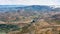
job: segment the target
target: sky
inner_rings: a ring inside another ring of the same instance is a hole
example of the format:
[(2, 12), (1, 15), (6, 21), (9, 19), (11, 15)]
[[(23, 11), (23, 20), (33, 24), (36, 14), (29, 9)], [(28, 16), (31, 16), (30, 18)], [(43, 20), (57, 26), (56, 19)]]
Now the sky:
[(59, 5), (60, 1), (60, 0), (0, 0), (0, 5), (58, 5), (59, 7), (60, 3)]

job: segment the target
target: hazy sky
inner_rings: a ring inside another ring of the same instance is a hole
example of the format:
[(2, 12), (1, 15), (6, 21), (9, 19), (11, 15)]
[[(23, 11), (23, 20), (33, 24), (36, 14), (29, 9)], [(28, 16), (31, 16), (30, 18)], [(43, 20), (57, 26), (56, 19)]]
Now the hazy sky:
[(60, 5), (59, 2), (60, 4), (60, 0), (0, 0), (0, 5)]

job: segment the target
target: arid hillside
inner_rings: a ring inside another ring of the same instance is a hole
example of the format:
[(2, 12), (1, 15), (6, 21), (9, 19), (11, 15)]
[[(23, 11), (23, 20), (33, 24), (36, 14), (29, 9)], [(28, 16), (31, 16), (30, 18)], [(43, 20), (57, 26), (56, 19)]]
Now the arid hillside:
[[(49, 6), (41, 6), (37, 5), (34, 5), (30, 6), (26, 6), (22, 7), (18, 6), (14, 7), (16, 6), (13, 7), (9, 6), (4, 6), (6, 7), (1, 6), (0, 11), (0, 33), (3, 34), (60, 34), (60, 8), (56, 8)], [(54, 9), (53, 10), (53, 8), (54, 8)]]

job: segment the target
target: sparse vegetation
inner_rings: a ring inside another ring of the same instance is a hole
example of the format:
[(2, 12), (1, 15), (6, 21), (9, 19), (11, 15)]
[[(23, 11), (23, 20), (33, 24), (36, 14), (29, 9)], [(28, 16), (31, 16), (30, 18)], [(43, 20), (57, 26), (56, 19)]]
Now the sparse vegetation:
[[(33, 5), (33, 6), (19, 7), (14, 7), (8, 8), (4, 7), (6, 8), (1, 7), (5, 10), (2, 10), (7, 12), (1, 12), (0, 15), (0, 34), (2, 33), (3, 34), (58, 34), (58, 32), (60, 32), (59, 29), (60, 31), (60, 12), (58, 11), (55, 11), (55, 9), (57, 10), (57, 8), (51, 9), (53, 8), (49, 6), (42, 6), (36, 5), (38, 6)], [(60, 9), (59, 7), (58, 9)], [(1, 9), (0, 8), (0, 10), (1, 10)], [(59, 33), (59, 34), (60, 34), (60, 33)]]

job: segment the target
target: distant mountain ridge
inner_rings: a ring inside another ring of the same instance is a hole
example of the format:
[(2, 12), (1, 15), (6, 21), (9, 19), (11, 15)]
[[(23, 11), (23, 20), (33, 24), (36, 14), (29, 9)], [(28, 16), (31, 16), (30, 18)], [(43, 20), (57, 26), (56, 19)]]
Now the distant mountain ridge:
[(0, 12), (3, 11), (14, 11), (24, 9), (26, 11), (31, 11), (29, 10), (34, 11), (46, 11), (57, 10), (54, 8), (53, 10), (53, 7), (49, 6), (45, 6), (41, 5), (40, 7), (40, 5), (36, 5), (26, 6), (14, 5), (0, 5)]

